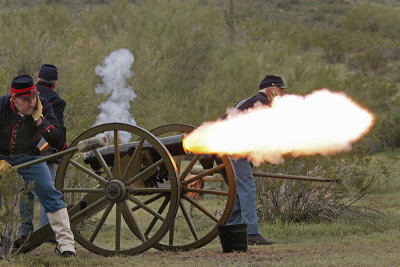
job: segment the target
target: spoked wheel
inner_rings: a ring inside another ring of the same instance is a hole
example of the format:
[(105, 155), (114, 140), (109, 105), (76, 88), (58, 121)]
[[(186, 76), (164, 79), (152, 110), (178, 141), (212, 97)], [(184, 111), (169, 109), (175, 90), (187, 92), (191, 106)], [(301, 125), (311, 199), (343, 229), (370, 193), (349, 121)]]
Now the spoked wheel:
[[(82, 134), (71, 143), (71, 147), (77, 146), (78, 142), (98, 135), (102, 133), (107, 136), (111, 145), (85, 153), (77, 152), (65, 155), (62, 159), (58, 168), (56, 182), (56, 188), (64, 194), (64, 199), (69, 208), (71, 227), (77, 242), (90, 251), (105, 256), (110, 256), (119, 254), (134, 255), (149, 249), (165, 235), (175, 218), (178, 206), (181, 186), (177, 176), (177, 171), (174, 161), (166, 148), (155, 136), (139, 127), (118, 123), (112, 123), (95, 126)], [(152, 157), (149, 157), (149, 146)]]
[[(160, 250), (177, 251), (183, 251), (195, 249), (204, 246), (213, 240), (218, 234), (218, 224), (226, 224), (232, 209), (236, 194), (236, 189), (235, 176), (230, 158), (227, 156), (220, 157), (220, 159), (212, 161), (212, 167), (209, 169), (203, 169), (199, 162), (200, 155), (190, 154), (187, 155), (174, 157), (178, 171), (178, 176), (183, 188), (179, 201), (179, 207), (177, 215), (168, 233), (160, 242), (155, 244), (154, 247)], [(194, 128), (193, 126), (178, 124), (172, 124), (159, 127), (151, 131), (155, 136), (160, 137), (190, 133)], [(227, 183), (222, 177), (221, 172), (226, 172)]]

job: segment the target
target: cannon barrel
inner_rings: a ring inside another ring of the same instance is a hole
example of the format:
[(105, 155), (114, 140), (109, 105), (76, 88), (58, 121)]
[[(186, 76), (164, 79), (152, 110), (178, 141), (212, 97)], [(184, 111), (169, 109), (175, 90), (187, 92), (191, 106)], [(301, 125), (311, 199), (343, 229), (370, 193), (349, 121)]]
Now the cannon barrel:
[[(173, 156), (186, 155), (186, 151), (183, 146), (182, 139), (183, 141), (184, 134), (174, 136), (162, 137), (158, 139), (167, 149), (171, 154)], [(114, 152), (114, 146), (107, 146), (98, 150), (104, 159), (108, 166), (113, 166), (115, 157)], [(120, 144), (120, 157), (127, 155), (132, 156), (140, 142), (136, 141), (125, 144)], [(101, 166), (93, 151), (90, 151), (84, 159), (84, 163), (89, 164), (93, 170), (98, 170)], [(161, 158), (154, 148), (149, 142), (145, 141), (143, 144), (142, 151), (146, 151), (151, 157), (155, 161)]]

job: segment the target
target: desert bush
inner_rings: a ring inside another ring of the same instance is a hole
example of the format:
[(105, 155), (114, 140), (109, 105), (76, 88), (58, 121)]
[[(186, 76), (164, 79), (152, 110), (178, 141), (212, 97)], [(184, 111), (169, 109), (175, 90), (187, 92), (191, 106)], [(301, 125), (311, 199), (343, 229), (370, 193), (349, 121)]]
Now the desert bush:
[(400, 33), (400, 11), (387, 5), (377, 4), (362, 4), (358, 5), (355, 5), (349, 10), (344, 15), (340, 21), (340, 25), (343, 29), (351, 31), (358, 31), (372, 33), (376, 33), (380, 36), (385, 37), (398, 38)]
[(263, 164), (258, 168), (260, 172), (324, 177), (330, 179), (340, 179), (342, 183), (327, 183), (265, 178), (256, 178), (257, 193), (256, 197), (259, 220), (266, 222), (280, 221), (287, 222), (313, 222), (347, 220), (361, 215), (360, 208), (356, 203), (367, 194), (377, 180), (389, 177), (390, 173), (385, 165), (380, 161), (371, 166), (371, 158), (365, 156), (364, 148), (353, 151), (325, 157), (319, 156), (292, 158), (288, 157), (282, 165)]
[(1, 240), (0, 249), (0, 258), (3, 259), (10, 260), (14, 254), (14, 250), (13, 246), (15, 241), (18, 237), (18, 225), (20, 221), (20, 218), (18, 210), (18, 204), (21, 198), (21, 194), (27, 190), (28, 188), (32, 188), (32, 184), (24, 190), (21, 190), (26, 186), (23, 180), (18, 176), (17, 172), (9, 170), (7, 171), (2, 171), (0, 179), (0, 191), (1, 195), (0, 204), (0, 236)]
[(388, 71), (387, 63), (392, 60), (396, 60), (399, 56), (398, 45), (396, 45), (400, 31), (399, 22), (399, 11), (388, 6), (373, 4), (363, 4), (354, 6), (340, 17), (338, 21), (338, 28), (327, 32), (321, 44), (324, 50), (326, 58), (332, 62), (343, 62), (347, 64), (350, 69), (363, 72), (372, 73)]

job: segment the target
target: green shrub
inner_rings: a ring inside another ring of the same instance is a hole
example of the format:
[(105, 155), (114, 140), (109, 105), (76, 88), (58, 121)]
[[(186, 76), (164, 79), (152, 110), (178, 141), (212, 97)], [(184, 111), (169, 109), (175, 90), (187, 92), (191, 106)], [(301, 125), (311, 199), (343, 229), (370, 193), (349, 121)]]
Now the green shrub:
[(259, 220), (267, 222), (277, 221), (288, 222), (317, 222), (326, 221), (349, 220), (360, 215), (359, 209), (356, 204), (361, 199), (369, 192), (378, 178), (386, 178), (390, 176), (388, 169), (383, 163), (371, 165), (371, 158), (365, 156), (365, 148), (358, 144), (359, 148), (353, 151), (325, 157), (318, 156), (293, 158), (288, 157), (282, 165), (262, 164), (258, 169), (262, 172), (323, 177), (330, 179), (340, 179), (342, 183), (326, 183), (266, 178), (256, 178), (257, 193), (256, 197)]
[(400, 11), (387, 5), (377, 4), (360, 4), (352, 7), (343, 17), (340, 21), (340, 26), (344, 29), (350, 31), (359, 31), (363, 32), (376, 33), (382, 37), (399, 38), (400, 30)]
[(10, 171), (2, 171), (0, 178), (1, 207), (0, 212), (0, 236), (1, 240), (0, 251), (0, 258), (9, 260), (13, 255), (13, 245), (15, 241), (18, 237), (18, 227), (20, 220), (18, 209), (18, 204), (20, 200), (21, 188), (25, 187), (24, 186), (24, 181), (18, 175), (16, 171)]

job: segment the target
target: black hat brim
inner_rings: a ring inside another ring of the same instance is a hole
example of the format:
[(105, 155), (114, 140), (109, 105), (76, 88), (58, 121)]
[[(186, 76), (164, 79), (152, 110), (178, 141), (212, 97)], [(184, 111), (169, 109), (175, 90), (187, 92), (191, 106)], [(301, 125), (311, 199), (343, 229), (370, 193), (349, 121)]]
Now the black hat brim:
[(40, 93), (41, 92), (37, 91), (33, 94), (31, 95), (25, 95), (27, 96), (21, 95), (23, 96), (15, 95), (15, 97), (22, 98), (30, 98), (37, 95), (40, 95)]

